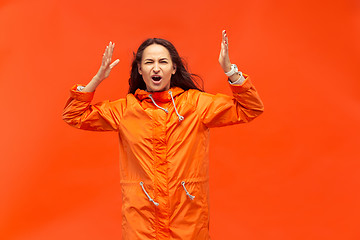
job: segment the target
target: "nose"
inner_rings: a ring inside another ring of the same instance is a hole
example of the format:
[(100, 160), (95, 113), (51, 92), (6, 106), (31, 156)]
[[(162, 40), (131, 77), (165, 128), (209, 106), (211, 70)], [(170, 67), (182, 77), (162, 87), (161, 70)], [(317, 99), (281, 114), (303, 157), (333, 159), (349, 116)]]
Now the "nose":
[(161, 70), (160, 69), (158, 63), (155, 63), (153, 69), (154, 72), (157, 73)]

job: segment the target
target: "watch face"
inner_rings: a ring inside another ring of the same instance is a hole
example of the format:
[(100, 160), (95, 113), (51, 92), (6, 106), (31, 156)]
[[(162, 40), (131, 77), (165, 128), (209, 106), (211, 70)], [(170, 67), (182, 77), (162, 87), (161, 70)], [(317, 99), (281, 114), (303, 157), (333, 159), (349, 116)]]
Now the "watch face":
[(233, 63), (234, 69), (235, 70), (233, 71), (238, 72), (238, 69), (236, 65), (234, 64)]

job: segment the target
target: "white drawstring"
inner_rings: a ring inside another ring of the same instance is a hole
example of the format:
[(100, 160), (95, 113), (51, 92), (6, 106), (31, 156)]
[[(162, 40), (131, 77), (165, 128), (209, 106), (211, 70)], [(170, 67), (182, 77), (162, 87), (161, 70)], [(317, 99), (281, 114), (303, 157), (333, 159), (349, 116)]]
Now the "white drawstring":
[(187, 191), (187, 190), (185, 186), (185, 182), (183, 180), (181, 183), (187, 195), (189, 196), (190, 200), (192, 200), (196, 197), (192, 195)]
[(156, 202), (148, 195), (148, 194), (143, 185), (145, 184), (141, 181), (140, 184), (144, 192), (148, 198), (151, 203), (152, 201), (154, 205), (157, 206), (160, 204)]
[[(184, 120), (184, 117), (179, 114), (176, 107), (172, 94), (172, 91), (168, 91), (169, 95), (170, 94), (172, 101), (172, 102), (174, 106), (175, 111), (178, 117), (179, 121), (180, 122)], [(163, 108), (156, 104), (156, 103), (152, 97), (152, 94), (149, 94), (149, 96), (152, 101), (154, 105), (160, 109), (161, 109), (167, 113), (168, 113), (168, 109)]]
[(176, 107), (172, 94), (172, 91), (168, 91), (169, 95), (170, 94), (174, 107), (176, 113), (179, 119), (179, 123), (180, 122), (185, 119), (184, 118), (184, 117), (179, 114)]
[(156, 104), (156, 103), (152, 97), (152, 94), (149, 94), (150, 99), (151, 99), (155, 106), (163, 110), (167, 113), (168, 113), (168, 109), (163, 108)]

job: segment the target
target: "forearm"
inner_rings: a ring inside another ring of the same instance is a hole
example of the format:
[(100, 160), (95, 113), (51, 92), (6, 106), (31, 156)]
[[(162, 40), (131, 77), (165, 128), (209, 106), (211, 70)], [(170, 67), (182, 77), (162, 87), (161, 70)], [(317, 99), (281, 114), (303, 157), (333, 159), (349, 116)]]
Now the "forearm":
[(237, 105), (238, 113), (243, 116), (241, 117), (247, 121), (250, 121), (258, 116), (264, 111), (264, 107), (262, 102), (256, 89), (252, 84), (250, 79), (247, 78), (249, 78), (245, 73), (245, 81), (240, 85), (230, 85), (233, 95), (235, 99), (238, 104)]
[(96, 76), (94, 76), (90, 82), (86, 85), (87, 86), (80, 91), (85, 92), (94, 92), (95, 90), (102, 81), (103, 80), (101, 80)]

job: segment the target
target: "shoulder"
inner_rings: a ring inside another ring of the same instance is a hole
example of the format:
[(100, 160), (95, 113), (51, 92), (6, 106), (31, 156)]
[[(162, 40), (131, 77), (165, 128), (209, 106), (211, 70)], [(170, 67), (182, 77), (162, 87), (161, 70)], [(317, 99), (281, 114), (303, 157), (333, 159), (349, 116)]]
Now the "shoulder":
[(205, 92), (195, 89), (190, 89), (185, 92), (188, 92), (188, 97), (191, 99), (189, 100), (198, 101), (201, 99), (206, 99), (210, 100), (212, 99), (214, 95), (209, 93)]
[(138, 99), (134, 94), (130, 93), (128, 93), (124, 99), (119, 99), (122, 100), (124, 105), (128, 107), (131, 106), (137, 105), (142, 101)]
[(204, 94), (206, 94), (206, 93), (196, 89), (190, 89), (188, 90), (187, 90), (183, 93), (189, 98), (196, 98)]
[(184, 96), (184, 99), (187, 104), (190, 104), (196, 108), (200, 104), (204, 104), (204, 102), (211, 102), (213, 98), (213, 95), (196, 89), (188, 89), (190, 90), (186, 90), (182, 95)]

